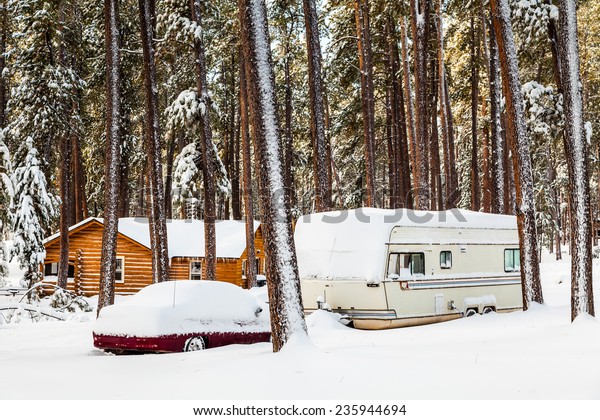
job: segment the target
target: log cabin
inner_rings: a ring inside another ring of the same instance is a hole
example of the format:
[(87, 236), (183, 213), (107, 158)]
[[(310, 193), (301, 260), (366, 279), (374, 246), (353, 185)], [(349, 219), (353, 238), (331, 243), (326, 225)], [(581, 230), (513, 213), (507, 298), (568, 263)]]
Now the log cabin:
[[(148, 219), (144, 218), (120, 218), (117, 241), (117, 260), (115, 294), (132, 294), (152, 283), (151, 271), (152, 267)], [(99, 294), (100, 262), (102, 246), (103, 218), (89, 218), (69, 228), (69, 259), (68, 290), (88, 297)], [(204, 253), (204, 223), (200, 220), (168, 220), (167, 225), (171, 280), (196, 280), (205, 279)], [(243, 221), (225, 220), (216, 222), (216, 251), (217, 255), (216, 280), (232, 283), (245, 288), (247, 284), (245, 273), (247, 251), (246, 250), (245, 225)], [(45, 283), (56, 283), (60, 250), (60, 238), (58, 233), (44, 240), (46, 255), (42, 269)], [(264, 274), (265, 268), (263, 239), (259, 221), (255, 221), (254, 226), (258, 274)]]

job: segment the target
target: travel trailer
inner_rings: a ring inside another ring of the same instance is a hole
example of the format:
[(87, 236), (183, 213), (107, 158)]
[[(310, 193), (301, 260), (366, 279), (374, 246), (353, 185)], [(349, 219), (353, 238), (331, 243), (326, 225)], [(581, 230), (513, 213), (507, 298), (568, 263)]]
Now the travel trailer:
[(433, 323), (477, 314), (522, 310), (519, 245), (516, 218), (512, 216), (488, 214), (455, 209), (441, 212), (361, 208), (353, 210), (337, 211), (306, 215), (300, 218), (295, 229), (295, 238), (304, 307), (306, 311), (329, 309), (352, 321), (355, 327), (363, 329), (381, 329)]

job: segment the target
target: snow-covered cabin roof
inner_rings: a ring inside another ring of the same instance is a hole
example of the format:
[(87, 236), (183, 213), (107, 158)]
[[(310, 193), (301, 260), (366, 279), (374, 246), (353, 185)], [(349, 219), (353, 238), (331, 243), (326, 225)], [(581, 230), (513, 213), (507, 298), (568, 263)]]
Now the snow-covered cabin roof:
[[(394, 227), (399, 226), (412, 227), (482, 229), (517, 229), (516, 217), (512, 216), (491, 214), (455, 209), (440, 212), (428, 211), (417, 211), (404, 209), (390, 210), (367, 208), (361, 208), (352, 210), (335, 211), (305, 215), (300, 218), (296, 224), (294, 237), (300, 274), (301, 278), (338, 278), (374, 280), (380, 278), (384, 270), (386, 246), (390, 241), (390, 235)], [(424, 235), (433, 235), (428, 228)], [(492, 231), (489, 238), (493, 237)]]
[[(167, 219), (167, 226), (169, 257), (205, 257), (204, 222), (200, 220), (185, 220)], [(246, 248), (245, 221), (229, 220), (216, 221), (216, 258), (239, 258)], [(119, 218), (118, 232), (150, 249), (149, 223), (147, 218)], [(91, 217), (75, 225), (71, 226), (69, 230), (72, 231), (94, 220), (102, 224), (104, 219)], [(59, 232), (45, 239), (45, 244), (58, 238)], [(255, 233), (261, 223), (255, 220), (254, 225)]]

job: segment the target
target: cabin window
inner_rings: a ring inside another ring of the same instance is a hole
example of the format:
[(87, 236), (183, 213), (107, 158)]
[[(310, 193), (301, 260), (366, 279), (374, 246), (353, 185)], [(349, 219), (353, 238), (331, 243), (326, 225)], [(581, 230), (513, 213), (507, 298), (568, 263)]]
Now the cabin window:
[(390, 253), (388, 262), (387, 277), (390, 278), (404, 278), (416, 275), (425, 275), (424, 253)]
[(116, 257), (115, 278), (115, 282), (118, 283), (124, 283), (124, 257), (120, 257), (118, 256)]
[(201, 261), (191, 261), (190, 264), (190, 280), (201, 280), (202, 278), (202, 265)]
[(452, 266), (452, 252), (450, 251), (441, 251), (440, 254), (440, 268), (443, 269), (450, 269)]
[[(56, 276), (58, 275), (58, 271), (59, 263), (57, 262), (54, 262), (50, 263), (46, 263), (44, 267), (44, 275), (47, 276)], [(67, 277), (70, 278), (74, 278), (75, 274), (74, 271), (74, 266), (75, 265), (70, 262), (68, 268), (68, 272)]]
[(505, 272), (515, 272), (520, 271), (520, 249), (504, 249), (504, 266)]
[(242, 260), (242, 276), (245, 277), (246, 277), (247, 263), (247, 259), (243, 259), (245, 260)]

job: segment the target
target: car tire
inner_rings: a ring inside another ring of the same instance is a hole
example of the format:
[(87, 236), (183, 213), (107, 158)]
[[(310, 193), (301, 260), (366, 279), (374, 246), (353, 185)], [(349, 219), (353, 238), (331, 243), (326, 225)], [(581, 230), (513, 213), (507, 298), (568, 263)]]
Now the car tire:
[(197, 337), (192, 337), (186, 340), (183, 351), (186, 352), (204, 350), (206, 347), (206, 343), (204, 338), (199, 336)]
[(493, 307), (484, 307), (483, 312), (481, 313), (486, 314), (490, 313), (495, 312), (495, 308)]

